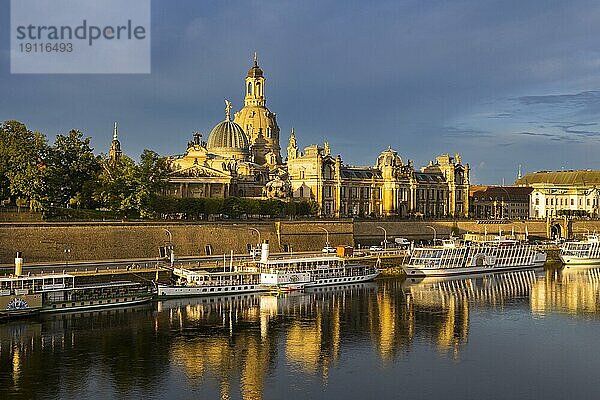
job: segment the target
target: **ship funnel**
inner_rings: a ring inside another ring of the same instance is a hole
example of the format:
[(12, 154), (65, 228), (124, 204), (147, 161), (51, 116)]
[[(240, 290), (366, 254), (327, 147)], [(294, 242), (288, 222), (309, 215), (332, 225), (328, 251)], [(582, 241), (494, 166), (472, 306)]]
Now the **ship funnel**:
[(261, 252), (261, 263), (265, 263), (268, 261), (269, 255), (269, 245), (268, 240), (266, 240), (262, 243)]
[(18, 251), (17, 250), (14, 262), (15, 268), (14, 272), (15, 276), (21, 276), (22, 274), (22, 265), (23, 263), (22, 252)]

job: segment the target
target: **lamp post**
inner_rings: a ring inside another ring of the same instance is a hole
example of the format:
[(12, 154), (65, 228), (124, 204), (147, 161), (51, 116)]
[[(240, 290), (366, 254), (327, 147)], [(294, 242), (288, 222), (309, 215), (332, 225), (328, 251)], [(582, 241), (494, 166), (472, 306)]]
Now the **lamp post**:
[[(261, 241), (261, 234), (259, 230), (256, 228), (253, 227), (249, 228), (250, 231), (258, 233), (257, 234), (258, 236), (259, 247), (260, 246), (262, 242)], [(256, 248), (255, 246), (254, 249), (252, 251), (252, 258), (254, 261), (255, 256), (255, 252)]]
[(68, 264), (71, 252), (71, 248), (67, 245), (65, 243), (64, 248), (65, 266), (67, 268), (68, 268)]
[(437, 234), (436, 230), (433, 226), (427, 225), (426, 227), (433, 230), (433, 236), (434, 246), (435, 244)]
[(53, 245), (57, 247), (62, 247), (63, 249), (63, 253), (65, 264), (65, 268), (68, 268), (68, 263), (71, 256), (71, 247), (66, 243), (57, 242), (52, 240), (43, 240), (39, 243), (45, 244), (49, 244)]
[(168, 229), (164, 228), (163, 229), (165, 232), (169, 237), (169, 243), (171, 246), (172, 242), (172, 235), (171, 233)]
[(258, 237), (259, 244), (262, 243), (261, 240), (261, 235), (260, 231), (256, 228), (251, 227), (251, 228), (248, 229), (250, 230), (257, 233)]
[(377, 226), (377, 228), (383, 230), (384, 234), (384, 250), (387, 249), (387, 232), (385, 228), (381, 226)]
[(170, 257), (171, 266), (173, 266), (175, 260), (174, 253), (172, 238), (172, 234), (171, 233), (168, 229), (164, 228), (163, 229), (165, 232), (169, 237), (169, 245)]
[(330, 245), (329, 238), (329, 232), (326, 228), (322, 227), (318, 227), (326, 233), (326, 246), (329, 246)]

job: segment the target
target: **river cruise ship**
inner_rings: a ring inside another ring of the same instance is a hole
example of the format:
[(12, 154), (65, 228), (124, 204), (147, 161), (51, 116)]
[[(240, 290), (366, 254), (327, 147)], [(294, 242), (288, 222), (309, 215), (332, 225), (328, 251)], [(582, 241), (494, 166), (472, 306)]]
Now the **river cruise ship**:
[(336, 285), (369, 281), (377, 277), (379, 273), (377, 266), (351, 262), (344, 258), (336, 256), (324, 256), (293, 258), (269, 259), (269, 243), (263, 243), (261, 259), (258, 264), (261, 275), (261, 284), (269, 289), (284, 290), (295, 290), (319, 286)]
[(576, 265), (596, 265), (600, 264), (600, 239), (598, 234), (588, 234), (585, 240), (581, 241), (572, 241), (564, 243), (561, 247), (559, 257), (562, 262), (567, 266)]
[(14, 317), (37, 313), (74, 311), (130, 305), (146, 302), (151, 300), (153, 296), (153, 288), (148, 285), (132, 282), (114, 282), (97, 284), (75, 285), (75, 276), (68, 274), (46, 274), (45, 275), (17, 276), (0, 277), (0, 317)]
[(476, 273), (483, 273), (497, 271), (523, 269), (541, 267), (545, 264), (547, 256), (544, 252), (540, 252), (533, 246), (513, 240), (500, 237), (492, 241), (464, 243), (455, 240), (447, 241), (440, 247), (418, 247), (411, 250), (409, 261), (402, 268), (408, 276), (441, 276)]
[(276, 259), (269, 259), (269, 243), (262, 243), (260, 260), (236, 267), (231, 266), (231, 272), (210, 272), (203, 270), (193, 270), (180, 267), (173, 268), (173, 274), (177, 281), (173, 284), (157, 284), (158, 298), (197, 296), (210, 296), (241, 293), (277, 290), (287, 291), (327, 285), (337, 285), (361, 282), (372, 280), (379, 274), (377, 267), (363, 264), (352, 263), (341, 257), (335, 256), (295, 257)]
[(261, 284), (261, 274), (248, 268), (236, 267), (234, 271), (228, 272), (210, 272), (203, 270), (192, 270), (181, 267), (173, 268), (173, 274), (176, 278), (175, 284), (158, 284), (157, 289), (158, 297), (182, 297), (220, 295), (239, 293), (257, 292), (266, 290)]

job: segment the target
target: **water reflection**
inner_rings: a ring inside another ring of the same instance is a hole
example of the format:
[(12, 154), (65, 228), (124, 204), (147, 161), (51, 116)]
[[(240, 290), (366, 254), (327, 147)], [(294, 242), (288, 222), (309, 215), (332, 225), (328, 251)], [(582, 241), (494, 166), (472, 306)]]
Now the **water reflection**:
[(209, 397), (254, 399), (280, 397), (308, 397), (321, 395), (330, 389), (344, 390), (359, 385), (351, 375), (358, 364), (361, 373), (374, 380), (381, 371), (397, 369), (404, 363), (419, 363), (428, 360), (427, 352), (432, 350), (439, 358), (460, 362), (462, 352), (469, 347), (472, 353), (479, 349), (470, 345), (470, 336), (476, 335), (495, 318), (514, 313), (536, 318), (550, 314), (583, 316), (587, 319), (597, 319), (599, 314), (600, 267), (574, 270), (533, 270), (467, 277), (412, 279), (387, 279), (374, 283), (325, 288), (285, 295), (251, 294), (214, 298), (176, 299), (135, 308), (89, 313), (58, 315), (0, 323), (0, 399), (11, 395), (21, 398), (121, 398), (126, 397), (171, 398)]
[(600, 266), (584, 266), (580, 267), (563, 268), (559, 270), (547, 271), (545, 278), (538, 280), (532, 288), (531, 295), (531, 309), (534, 314), (541, 316), (554, 312), (587, 318), (599, 319), (600, 271)]

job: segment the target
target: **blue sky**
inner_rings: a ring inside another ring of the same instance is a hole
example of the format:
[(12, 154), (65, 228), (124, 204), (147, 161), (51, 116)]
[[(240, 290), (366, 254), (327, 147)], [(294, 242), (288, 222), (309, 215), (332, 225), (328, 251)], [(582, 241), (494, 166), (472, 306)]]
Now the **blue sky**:
[(372, 165), (380, 151), (391, 145), (404, 158), (422, 166), (439, 153), (461, 153), (463, 162), (471, 163), (473, 183), (494, 184), (514, 181), (519, 163), (524, 172), (546, 169), (600, 169), (600, 3), (581, 1), (327, 1), (180, 1), (152, 0), (152, 74), (144, 75), (11, 75), (9, 65), (9, 1), (0, 0), (0, 119), (17, 119), (50, 136), (76, 128), (91, 136), (96, 152), (108, 151), (113, 120), (119, 121), (123, 151), (136, 158), (145, 147), (166, 155), (183, 152), (195, 129), (207, 134), (224, 116), (223, 97), (231, 100), (237, 110), (243, 105), (243, 81), (255, 49), (267, 78), (267, 106), (278, 115), (284, 150), (291, 130), (293, 126), (301, 146), (329, 141), (333, 152), (350, 165)]

